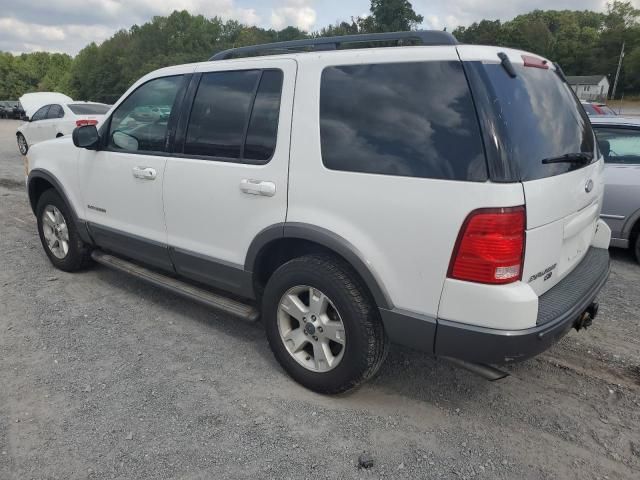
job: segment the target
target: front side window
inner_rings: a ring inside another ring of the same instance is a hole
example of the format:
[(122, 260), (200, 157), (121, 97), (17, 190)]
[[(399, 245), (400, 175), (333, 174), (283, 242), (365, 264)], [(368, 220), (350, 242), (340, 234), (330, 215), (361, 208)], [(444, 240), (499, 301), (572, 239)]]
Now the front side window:
[(37, 121), (45, 119), (47, 115), (47, 113), (50, 107), (50, 105), (48, 105), (41, 108), (34, 113), (31, 119), (31, 121)]
[(152, 80), (144, 84), (136, 90), (116, 109), (111, 118), (108, 143), (110, 149), (118, 151), (147, 152), (165, 152), (169, 118), (179, 89), (184, 76), (171, 76)]
[(366, 173), (440, 179), (483, 181), (487, 179), (487, 169), (479, 127), (469, 88), (460, 62), (453, 61), (374, 64), (327, 67), (322, 74), (320, 96), (320, 131), (323, 164), (330, 169)]
[(604, 157), (606, 163), (625, 164), (640, 164), (640, 128), (634, 129), (630, 128), (612, 127), (599, 127), (594, 127), (600, 149)]
[(64, 111), (62, 107), (59, 105), (55, 104), (50, 106), (50, 108), (47, 115), (47, 119), (54, 119), (63, 118), (64, 116)]
[(201, 156), (258, 163), (265, 163), (274, 153), (276, 142), (283, 75), (279, 70), (249, 70), (243, 71), (211, 72), (203, 75), (195, 96), (187, 130), (184, 153), (188, 155)]

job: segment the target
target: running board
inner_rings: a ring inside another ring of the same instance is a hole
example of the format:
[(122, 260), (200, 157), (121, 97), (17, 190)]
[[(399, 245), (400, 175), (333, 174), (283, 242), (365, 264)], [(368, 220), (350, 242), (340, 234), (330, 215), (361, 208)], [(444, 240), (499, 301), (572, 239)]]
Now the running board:
[(252, 306), (240, 302), (192, 285), (178, 279), (161, 274), (140, 266), (118, 257), (103, 252), (99, 250), (94, 250), (91, 255), (94, 261), (110, 268), (127, 273), (154, 285), (164, 288), (172, 292), (242, 319), (253, 322), (257, 321), (259, 316), (258, 310)]

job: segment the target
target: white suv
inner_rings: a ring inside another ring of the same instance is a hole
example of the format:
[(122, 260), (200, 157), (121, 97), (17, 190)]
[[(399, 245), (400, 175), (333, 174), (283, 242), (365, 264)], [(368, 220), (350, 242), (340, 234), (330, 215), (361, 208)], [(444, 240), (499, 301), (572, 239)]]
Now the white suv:
[[(271, 348), (284, 369), (307, 388), (326, 393), (344, 392), (375, 374), (391, 341), (447, 358), (489, 376), (487, 365), (520, 361), (546, 350), (572, 327), (586, 327), (597, 312), (596, 296), (608, 277), (610, 229), (599, 219), (603, 192), (603, 163), (588, 119), (557, 66), (537, 56), (503, 48), (460, 45), (446, 32), (406, 33), (310, 40), (237, 49), (216, 55), (211, 61), (160, 69), (136, 82), (111, 109), (101, 127), (77, 127), (72, 140), (40, 143), (31, 150), (27, 164), (29, 196), (45, 251), (55, 266), (68, 272), (82, 268), (92, 259), (244, 318), (262, 318)], [(408, 41), (420, 45), (377, 48), (344, 48), (351, 42)]]

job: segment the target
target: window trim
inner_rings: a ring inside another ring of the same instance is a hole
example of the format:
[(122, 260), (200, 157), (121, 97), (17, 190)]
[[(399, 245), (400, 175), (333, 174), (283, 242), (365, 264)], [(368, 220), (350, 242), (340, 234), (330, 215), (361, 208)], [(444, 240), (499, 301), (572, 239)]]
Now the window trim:
[[(283, 69), (276, 67), (266, 67), (264, 68), (241, 68), (229, 70), (216, 70), (196, 73), (185, 97), (182, 114), (175, 136), (176, 140), (172, 157), (179, 158), (246, 165), (263, 166), (269, 164), (274, 157), (278, 147), (278, 137), (282, 112), (282, 101), (285, 84), (285, 73)], [(253, 90), (250, 108), (244, 127), (240, 158), (190, 154), (183, 153), (186, 144), (188, 129), (197, 93), (204, 75), (214, 73), (224, 73), (245, 72), (248, 71), (257, 71), (259, 74)], [(280, 104), (278, 112), (278, 124), (276, 130), (276, 144), (270, 157), (265, 160), (259, 160), (243, 158), (246, 141), (258, 91), (265, 71), (277, 71), (281, 73), (282, 79), (280, 94)]]
[[(168, 157), (172, 156), (174, 146), (173, 142), (175, 135), (175, 130), (179, 119), (182, 114), (186, 90), (193, 75), (192, 73), (179, 73), (176, 74), (154, 77), (137, 86), (128, 96), (118, 103), (100, 129), (99, 133), (100, 137), (100, 150), (111, 153), (148, 156), (161, 156)], [(171, 78), (173, 77), (181, 77), (182, 81), (177, 91), (167, 125), (167, 131), (165, 135), (165, 143), (166, 151), (126, 151), (110, 148), (110, 135), (112, 120), (114, 115), (120, 107), (126, 101), (141, 88), (151, 82), (161, 79)]]

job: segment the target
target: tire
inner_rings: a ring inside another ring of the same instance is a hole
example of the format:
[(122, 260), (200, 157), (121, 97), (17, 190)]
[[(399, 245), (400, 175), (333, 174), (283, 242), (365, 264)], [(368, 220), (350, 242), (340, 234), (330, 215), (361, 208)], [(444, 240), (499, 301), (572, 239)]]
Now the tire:
[(36, 209), (38, 232), (43, 247), (52, 264), (58, 269), (68, 272), (74, 272), (87, 267), (90, 263), (90, 249), (79, 237), (73, 218), (66, 204), (55, 190), (49, 188), (39, 198)]
[(18, 133), (17, 136), (18, 149), (22, 155), (26, 155), (28, 153), (29, 147), (25, 138), (22, 133)]
[[(314, 254), (296, 258), (279, 267), (268, 281), (263, 295), (262, 308), (263, 319), (269, 344), (278, 362), (292, 378), (310, 390), (325, 394), (336, 394), (345, 392), (356, 387), (376, 374), (387, 354), (388, 343), (377, 308), (361, 280), (349, 265), (339, 258), (325, 254)], [(318, 312), (317, 308), (326, 308), (325, 313), (314, 316), (313, 311)], [(312, 315), (313, 321), (303, 315)]]
[(633, 244), (633, 248), (635, 255), (636, 260), (640, 263), (640, 232), (636, 232), (635, 239)]

